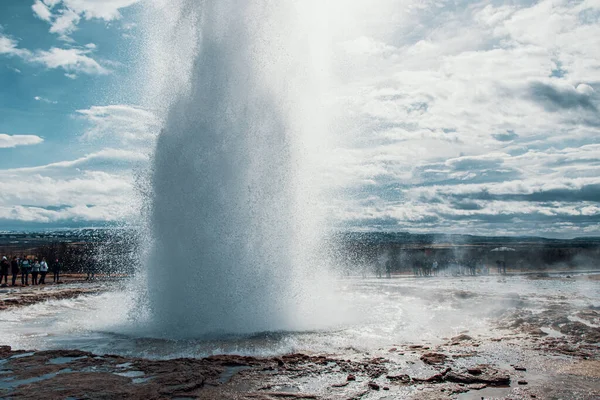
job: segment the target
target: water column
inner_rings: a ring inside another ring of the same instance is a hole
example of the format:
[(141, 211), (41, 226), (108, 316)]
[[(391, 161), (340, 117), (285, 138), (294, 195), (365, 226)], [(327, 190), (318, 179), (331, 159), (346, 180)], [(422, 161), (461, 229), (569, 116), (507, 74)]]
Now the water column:
[(167, 14), (154, 40), (166, 42), (161, 55), (173, 68), (162, 68), (156, 79), (162, 81), (165, 100), (165, 123), (155, 150), (152, 174), (149, 218), (150, 244), (147, 267), (149, 313), (155, 332), (167, 337), (195, 337), (205, 335), (254, 332), (297, 328), (304, 302), (310, 296), (304, 280), (319, 257), (315, 250), (321, 238), (321, 218), (317, 207), (319, 191), (314, 176), (323, 132), (314, 69), (316, 62), (313, 49), (309, 2), (255, 1), (189, 1), (171, 3), (155, 2), (155, 12)]

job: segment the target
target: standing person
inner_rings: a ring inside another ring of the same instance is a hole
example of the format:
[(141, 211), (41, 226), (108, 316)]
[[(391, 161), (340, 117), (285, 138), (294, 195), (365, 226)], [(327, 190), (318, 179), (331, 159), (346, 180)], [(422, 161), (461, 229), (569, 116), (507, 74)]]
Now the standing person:
[(38, 276), (41, 267), (38, 259), (35, 259), (35, 260), (32, 267), (32, 285), (38, 285)]
[(52, 266), (53, 274), (53, 282), (58, 283), (59, 283), (59, 279), (60, 271), (62, 267), (62, 264), (60, 263), (58, 258), (56, 258)]
[(17, 278), (19, 271), (19, 264), (17, 258), (17, 256), (13, 256), (13, 258), (11, 262), (12, 284), (13, 287), (14, 285), (15, 287)]
[(22, 285), (27, 286), (29, 285), (29, 275), (31, 268), (31, 263), (25, 255), (21, 261), (21, 281)]
[(40, 264), (40, 275), (41, 275), (39, 284), (45, 284), (45, 278), (48, 272), (48, 265), (45, 258), (43, 258)]
[(0, 262), (0, 284), (2, 283), (2, 279), (4, 279), (4, 283), (7, 284), (8, 282), (8, 273), (10, 265), (8, 261), (6, 256), (3, 256), (1, 261)]
[(91, 281), (95, 279), (95, 266), (93, 261), (89, 260), (88, 259), (86, 267), (87, 271), (87, 276), (85, 280)]

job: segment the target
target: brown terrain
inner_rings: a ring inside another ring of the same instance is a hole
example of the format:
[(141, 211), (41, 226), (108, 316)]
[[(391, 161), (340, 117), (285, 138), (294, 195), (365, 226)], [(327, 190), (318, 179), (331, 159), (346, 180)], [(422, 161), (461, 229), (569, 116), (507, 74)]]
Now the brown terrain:
[[(47, 283), (43, 285), (20, 285), (20, 275), (17, 281), (17, 286), (13, 286), (4, 284), (0, 285), (0, 310), (4, 310), (9, 308), (27, 306), (43, 301), (50, 300), (56, 300), (72, 298), (82, 295), (87, 294), (97, 293), (106, 289), (106, 287), (85, 280), (86, 274), (66, 274), (61, 276), (58, 284), (52, 283), (52, 276), (48, 275), (46, 278)], [(79, 283), (83, 285), (75, 285)]]

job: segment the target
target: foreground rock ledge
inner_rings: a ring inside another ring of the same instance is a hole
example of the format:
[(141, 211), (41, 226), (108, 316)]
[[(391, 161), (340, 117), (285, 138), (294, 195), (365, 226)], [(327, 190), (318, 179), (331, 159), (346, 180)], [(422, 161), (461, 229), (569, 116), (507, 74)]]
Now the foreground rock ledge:
[[(290, 354), (278, 357), (263, 358), (229, 355), (213, 356), (201, 359), (185, 358), (166, 360), (152, 360), (111, 355), (97, 355), (79, 350), (13, 351), (9, 346), (0, 346), (0, 397), (15, 399), (112, 399), (116, 398), (153, 399), (197, 398), (202, 399), (317, 399), (402, 398), (429, 399), (456, 398), (457, 394), (473, 391), (484, 394), (486, 390), (495, 390), (496, 395), (505, 392), (513, 399), (546, 398), (533, 384), (515, 389), (518, 380), (523, 380), (523, 372), (515, 369), (508, 371), (489, 364), (475, 364), (465, 368), (463, 355), (454, 358), (461, 361), (454, 363), (450, 354), (438, 365), (423, 364), (418, 366), (420, 354), (393, 353), (407, 357), (407, 362), (380, 357), (352, 357), (348, 359), (327, 355)], [(598, 361), (586, 361), (586, 368), (594, 370), (600, 366)], [(408, 345), (404, 351), (411, 353)]]

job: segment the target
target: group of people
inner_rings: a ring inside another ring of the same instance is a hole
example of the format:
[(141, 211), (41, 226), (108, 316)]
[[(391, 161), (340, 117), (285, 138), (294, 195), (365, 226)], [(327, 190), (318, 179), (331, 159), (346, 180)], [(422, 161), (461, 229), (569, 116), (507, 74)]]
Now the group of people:
[(29, 286), (29, 275), (31, 275), (31, 285), (38, 285), (46, 283), (46, 276), (49, 271), (53, 272), (53, 282), (59, 283), (60, 271), (62, 266), (57, 258), (50, 267), (45, 257), (39, 258), (19, 257), (15, 256), (9, 261), (7, 256), (2, 256), (0, 263), (0, 285), (4, 280), (4, 284), (8, 286), (8, 281), (9, 271), (12, 276), (12, 286), (16, 286), (18, 275), (21, 274), (21, 285), (25, 286)]

